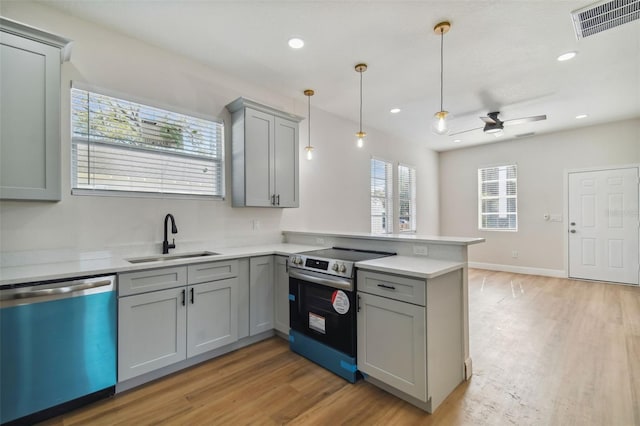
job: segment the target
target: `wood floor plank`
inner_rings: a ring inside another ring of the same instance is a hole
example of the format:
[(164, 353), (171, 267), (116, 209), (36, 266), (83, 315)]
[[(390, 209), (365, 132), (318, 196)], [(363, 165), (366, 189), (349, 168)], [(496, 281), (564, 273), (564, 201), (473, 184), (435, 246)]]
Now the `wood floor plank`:
[(460, 425), (602, 425), (623, 426), (640, 425), (640, 288), (600, 283), (471, 269), (469, 273), (470, 348), (474, 369), (474, 377), (458, 386), (433, 414), (428, 414), (363, 381), (351, 384), (289, 350), (285, 339), (272, 338), (45, 422), (48, 426), (103, 425), (310, 425), (334, 425), (338, 424), (455, 426)]

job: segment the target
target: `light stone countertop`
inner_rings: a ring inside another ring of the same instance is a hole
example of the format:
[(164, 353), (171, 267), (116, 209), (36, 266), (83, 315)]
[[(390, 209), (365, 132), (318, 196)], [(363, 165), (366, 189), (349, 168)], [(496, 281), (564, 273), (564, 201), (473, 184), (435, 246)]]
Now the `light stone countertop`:
[[(168, 267), (207, 262), (266, 255), (289, 255), (295, 253), (319, 249), (323, 247), (295, 244), (276, 243), (263, 245), (225, 248), (216, 248), (209, 251), (221, 254), (217, 255), (185, 259), (178, 259), (166, 261), (158, 261), (133, 264), (115, 253), (111, 256), (95, 259), (81, 259), (48, 263), (39, 263), (16, 266), (9, 266), (0, 268), (0, 287), (9, 285), (52, 280), (56, 280), (110, 274), (163, 267)], [(170, 252), (170, 255), (178, 255), (183, 252)], [(129, 258), (145, 256), (130, 256)]]
[(352, 238), (359, 239), (388, 241), (409, 242), (466, 246), (485, 242), (484, 238), (455, 237), (441, 236), (434, 236), (408, 233), (396, 234), (378, 234), (359, 232), (328, 232), (312, 231), (284, 230), (283, 234), (329, 237)]
[(430, 279), (464, 267), (465, 263), (459, 262), (433, 259), (422, 256), (390, 256), (381, 258), (358, 262), (354, 265), (359, 269), (415, 277), (425, 279)]

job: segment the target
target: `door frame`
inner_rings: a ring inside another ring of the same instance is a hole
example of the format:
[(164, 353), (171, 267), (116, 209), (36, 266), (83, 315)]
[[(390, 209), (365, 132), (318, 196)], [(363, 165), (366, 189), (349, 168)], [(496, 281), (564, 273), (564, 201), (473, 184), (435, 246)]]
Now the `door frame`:
[[(562, 224), (563, 224), (564, 266), (564, 270), (566, 278), (571, 279), (569, 276), (569, 234), (568, 230), (569, 210), (569, 173), (591, 172), (632, 168), (638, 168), (640, 178), (640, 163), (631, 163), (629, 164), (625, 164), (605, 166), (565, 169), (563, 181), (564, 187), (564, 193), (563, 219)], [(640, 222), (640, 185), (638, 186), (639, 204), (638, 208), (639, 212), (638, 222)], [(634, 284), (615, 283), (619, 285), (628, 285), (636, 287)], [(639, 253), (640, 251), (640, 234), (639, 236)], [(639, 273), (639, 281), (640, 283), (640, 270)]]

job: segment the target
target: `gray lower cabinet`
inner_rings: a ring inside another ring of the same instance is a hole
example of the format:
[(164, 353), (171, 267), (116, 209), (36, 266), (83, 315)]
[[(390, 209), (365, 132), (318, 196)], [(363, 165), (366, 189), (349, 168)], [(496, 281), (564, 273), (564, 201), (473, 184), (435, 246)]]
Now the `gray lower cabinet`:
[(284, 256), (275, 256), (274, 291), (275, 329), (283, 334), (288, 335), (289, 331), (289, 287), (288, 264), (287, 266), (288, 257)]
[(187, 329), (187, 349), (186, 356), (191, 357), (226, 345), (238, 341), (238, 320), (237, 316), (238, 302), (238, 278), (230, 278), (222, 280), (190, 286), (188, 290)]
[(427, 396), (426, 365), (426, 316), (424, 307), (374, 295), (360, 292), (358, 296), (359, 309), (357, 321), (358, 351), (358, 366), (359, 370), (374, 377), (403, 392), (425, 401)]
[(123, 381), (139, 375), (147, 373), (185, 359), (186, 355), (186, 337), (187, 311), (184, 302), (186, 288), (173, 288), (171, 289), (119, 298), (118, 304), (118, 381)]
[(60, 152), (60, 74), (61, 60), (66, 47), (70, 41), (61, 37), (0, 17), (0, 104), (0, 199), (33, 200), (48, 200), (57, 201), (61, 199)]
[(367, 375), (367, 380), (397, 396), (429, 412), (433, 412), (464, 378), (462, 286), (462, 269), (457, 270), (427, 279), (422, 279), (359, 269), (358, 274), (357, 359), (358, 369)]
[(249, 299), (250, 307), (249, 311), (250, 331), (251, 336), (270, 330), (274, 329), (274, 260), (272, 255), (256, 257), (250, 259), (250, 275)]
[(238, 299), (239, 295), (238, 272), (238, 260), (233, 260), (125, 273), (119, 275), (118, 356), (118, 381), (121, 382), (232, 343), (238, 340)]

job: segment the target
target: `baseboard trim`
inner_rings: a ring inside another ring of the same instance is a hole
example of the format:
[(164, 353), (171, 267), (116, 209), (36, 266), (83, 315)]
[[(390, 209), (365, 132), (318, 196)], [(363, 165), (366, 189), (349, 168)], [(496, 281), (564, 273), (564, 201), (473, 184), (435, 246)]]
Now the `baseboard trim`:
[(552, 277), (559, 278), (567, 278), (567, 273), (563, 270), (559, 270), (518, 266), (486, 263), (478, 262), (468, 262), (468, 267), (471, 268), (488, 270), (505, 272)]

